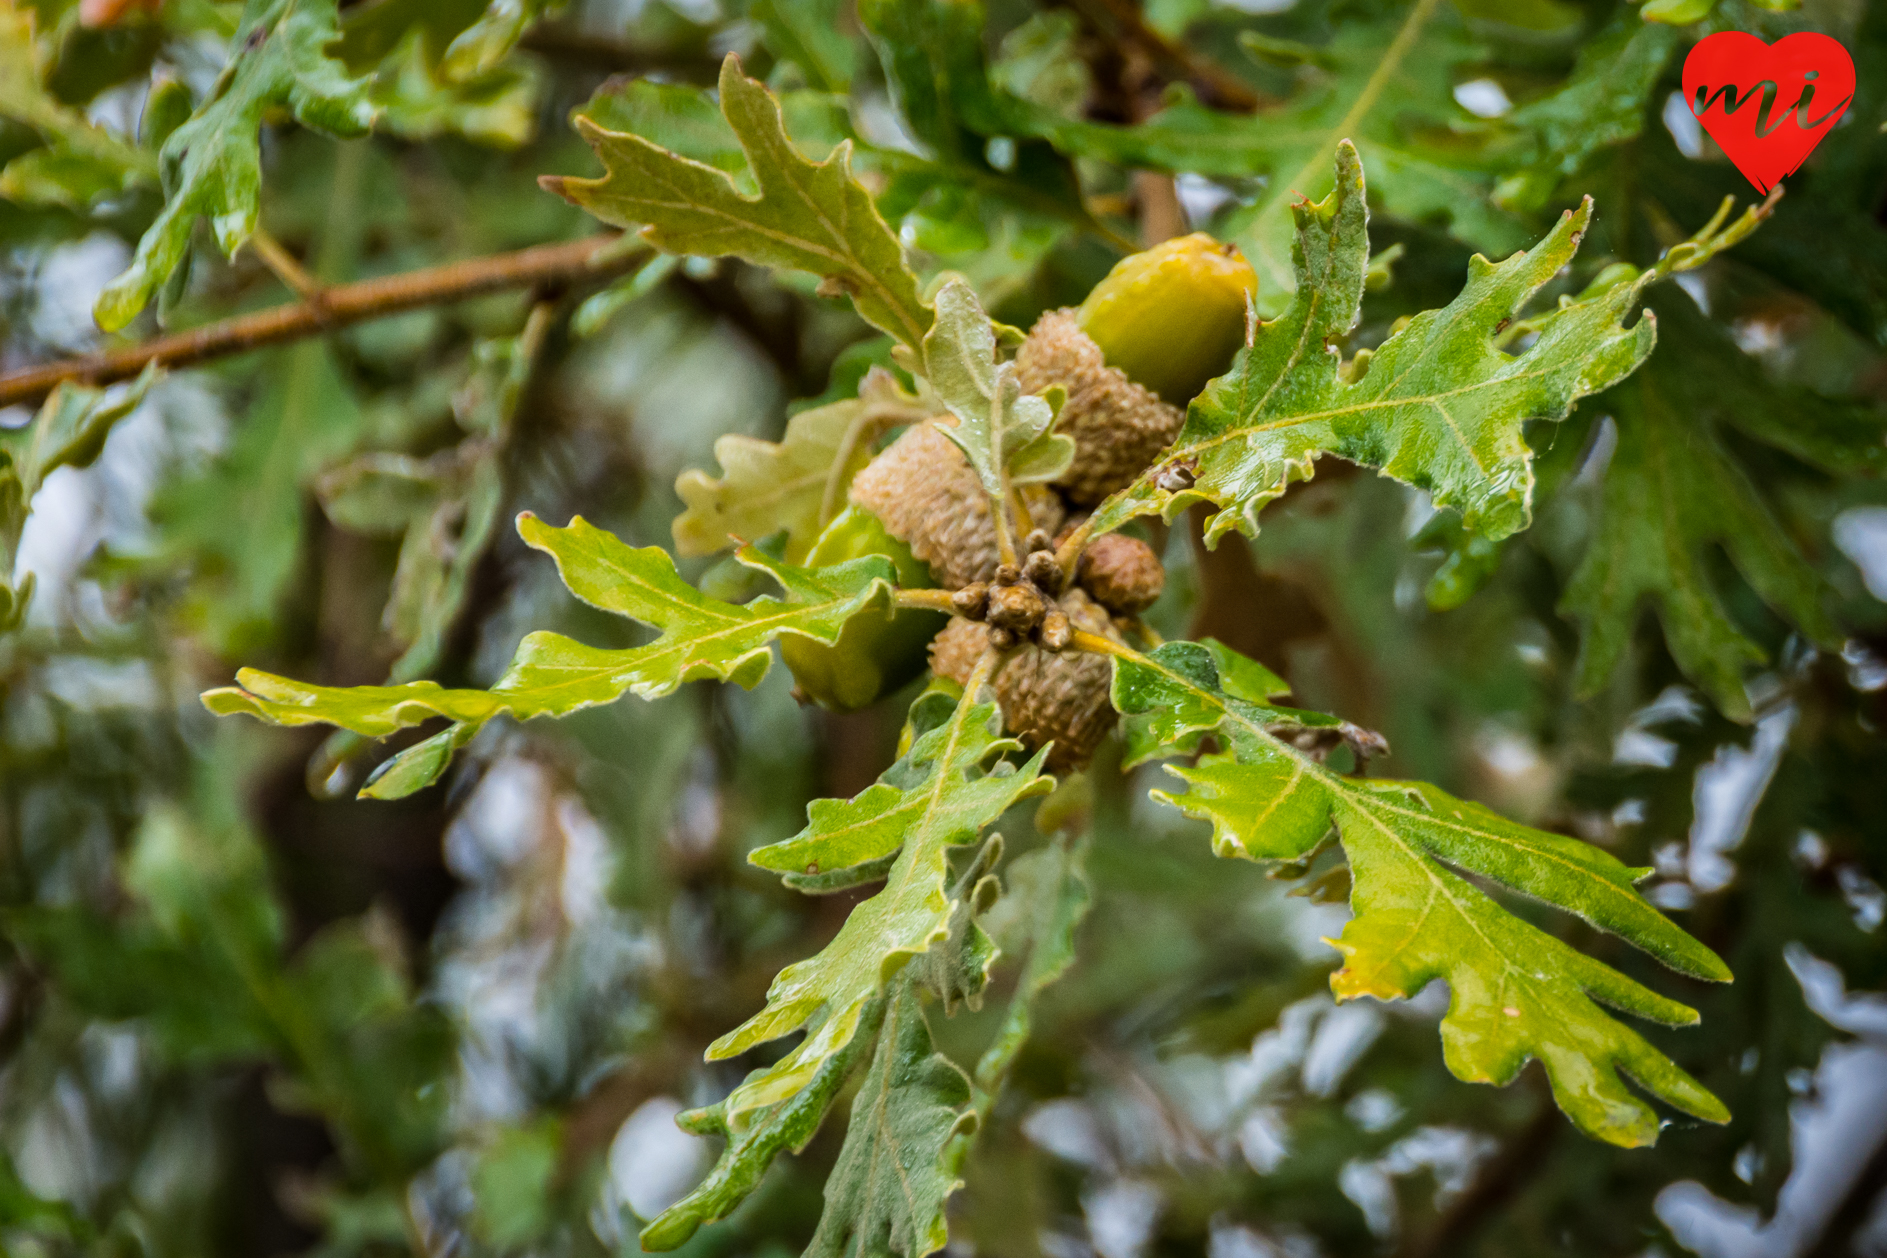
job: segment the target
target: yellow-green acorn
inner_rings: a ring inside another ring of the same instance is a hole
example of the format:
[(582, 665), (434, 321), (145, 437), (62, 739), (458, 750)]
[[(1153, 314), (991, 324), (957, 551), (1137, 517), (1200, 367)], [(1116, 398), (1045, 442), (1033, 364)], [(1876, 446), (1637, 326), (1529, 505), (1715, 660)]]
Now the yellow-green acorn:
[(1067, 393), (1056, 428), (1076, 441), (1076, 457), (1057, 485), (1072, 503), (1090, 506), (1133, 481), (1177, 435), (1184, 420), (1184, 406), (1212, 378), (1225, 370), (1244, 339), (1247, 300), (1256, 290), (1256, 277), (1237, 250), (1198, 232), (1126, 258), (1092, 291), (1081, 308), (1050, 311), (1037, 320), (1014, 360), (1022, 389), (1037, 394), (1059, 384)]
[(1102, 351), (1106, 363), (1175, 406), (1184, 407), (1214, 377), (1224, 372), (1245, 337), (1248, 303), (1258, 290), (1255, 272), (1234, 245), (1220, 243), (1206, 233), (1192, 233), (1125, 258), (1090, 293), (1077, 312), (1077, 325)]
[[(947, 622), (945, 614), (915, 609), (892, 609), (883, 615), (867, 611), (848, 620), (836, 644), (828, 646), (791, 634), (781, 638), (781, 655), (794, 677), (801, 694), (836, 712), (856, 711), (913, 678), (926, 667), (926, 646)], [(826, 566), (869, 555), (882, 555), (892, 559), (901, 588), (931, 588), (930, 569), (867, 508), (853, 503), (831, 520), (818, 536), (805, 562), (810, 567)]]

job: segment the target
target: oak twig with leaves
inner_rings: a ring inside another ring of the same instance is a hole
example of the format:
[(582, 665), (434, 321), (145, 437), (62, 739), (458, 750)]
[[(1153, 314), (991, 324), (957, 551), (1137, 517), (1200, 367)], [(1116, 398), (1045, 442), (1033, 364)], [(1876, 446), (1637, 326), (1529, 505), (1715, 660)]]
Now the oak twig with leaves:
[[(1727, 1121), (1723, 1103), (1600, 1005), (1677, 1026), (1697, 1015), (1514, 916), (1468, 878), (1472, 875), (1570, 912), (1692, 977), (1728, 981), (1723, 961), (1669, 922), (1633, 888), (1646, 874), (1583, 842), (1518, 825), (1427, 785), (1346, 775), (1285, 736), (1341, 723), (1272, 705), (1283, 683), (1222, 646), (1170, 641), (1144, 653), (1126, 640), (1072, 627), (1056, 606), (1063, 566), (1138, 515), (1215, 505), (1205, 537), (1256, 529), (1260, 509), (1331, 453), (1418, 487), (1496, 540), (1527, 526), (1534, 482), (1524, 423), (1563, 420), (1576, 400), (1622, 380), (1652, 352), (1657, 324), (1641, 307), (1646, 285), (1700, 263), (1748, 234), (1767, 209), (1711, 224), (1649, 271), (1548, 309), (1524, 350), (1501, 335), (1573, 256), (1591, 220), (1590, 203), (1568, 213), (1541, 243), (1498, 264), (1474, 257), (1461, 295), (1345, 361), (1339, 347), (1356, 322), (1369, 260), (1363, 162), (1348, 142), (1336, 146), (1336, 187), (1325, 200), (1295, 205), (1294, 297), (1279, 318), (1257, 322), (1235, 362), (1194, 401), (1173, 444), (1088, 519), (1062, 556), (1039, 529), (1031, 546), (1019, 485), (1056, 482), (1076, 457), (1075, 440), (1053, 430), (1072, 402), (1024, 393), (971, 286), (953, 279), (928, 303), (841, 147), (817, 165), (792, 148), (774, 100), (729, 57), (721, 74), (722, 104), (757, 191), (637, 136), (582, 126), (612, 171), (596, 182), (546, 181), (607, 221), (636, 228), (657, 248), (812, 271), (898, 341), (918, 389), (892, 424), (933, 415), (985, 496), (999, 563), (993, 583), (936, 593), (901, 586), (882, 557), (806, 569), (744, 544), (737, 557), (778, 584), (785, 596), (731, 605), (687, 586), (661, 549), (633, 549), (579, 518), (561, 529), (524, 515), (518, 529), (583, 601), (660, 630), (648, 646), (603, 651), (548, 632), (527, 636), (505, 677), (489, 691), (447, 690), (429, 682), (332, 690), (244, 669), (238, 687), (205, 694), (209, 708), (285, 724), (321, 722), (375, 738), (443, 717), (450, 726), (388, 761), (363, 794), (392, 799), (427, 786), (486, 721), (562, 715), (632, 693), (653, 700), (694, 679), (756, 684), (769, 667), (769, 644), (787, 634), (833, 646), (850, 620), (936, 606), (990, 626), (989, 641), (960, 689), (927, 690), (913, 709), (906, 752), (880, 782), (850, 800), (815, 801), (802, 834), (753, 851), (749, 860), (813, 892), (882, 881), (820, 955), (782, 969), (761, 1012), (711, 1045), (709, 1057), (733, 1056), (803, 1028), (800, 1044), (687, 1124), (729, 1141), (710, 1181), (649, 1225), (644, 1245), (668, 1249), (731, 1209), (780, 1149), (803, 1147), (850, 1072), (865, 1071), (812, 1253), (929, 1253), (944, 1242), (943, 1210), (974, 1115), (969, 1079), (933, 1050), (919, 993), (979, 992), (994, 951), (973, 919), (984, 897), (951, 880), (951, 848), (972, 843), (1019, 802), (1055, 785), (1041, 770), (1053, 745), (1001, 736), (1027, 723), (986, 696), (999, 667), (1022, 650), (1110, 658), (1112, 707), (1126, 719), (1127, 765), (1172, 757), (1187, 794), (1154, 796), (1211, 822), (1218, 854), (1281, 864), (1306, 860), (1333, 831), (1351, 867), (1353, 919), (1335, 945), (1345, 960), (1330, 982), (1338, 998), (1406, 999), (1437, 977), (1454, 993), (1441, 1033), (1449, 1067), (1463, 1080), (1506, 1084), (1530, 1058), (1544, 1061), (1559, 1106), (1588, 1135), (1627, 1146), (1655, 1141), (1660, 1121), (1624, 1080), (1701, 1119)], [(760, 497), (758, 485), (715, 509), (731, 534), (814, 536), (832, 520), (821, 459), (848, 477), (857, 443), (815, 436), (810, 413), (798, 422), (779, 458), (808, 462), (804, 491)], [(706, 524), (699, 498), (676, 532), (700, 549)], [(1358, 753), (1385, 750), (1368, 732), (1343, 728)], [(1010, 1021), (1026, 1029), (1027, 986)], [(1001, 1088), (1000, 1059), (978, 1086)]]
[[(1887, 63), (1882, 15), (1772, 0), (1298, 0), (1294, 5), (778, 0), (719, 6), (513, 0), (0, 0), (0, 408), (0, 693), (0, 1252), (166, 1257), (314, 1245), (321, 1257), (777, 1251), (836, 1258), (964, 1252), (1616, 1253), (1689, 1244), (1660, 1190), (1680, 1182), (1768, 1209), (1788, 1172), (1801, 1084), (1842, 1018), (1819, 956), (1865, 986), (1880, 969), (1881, 598), (1887, 262), (1877, 86), (1782, 191), (1739, 211), (1731, 169), (1682, 125), (1683, 51), (1709, 32), (1827, 30), (1865, 66)], [(1823, 1245), (1860, 1229), (1865, 1174)]]

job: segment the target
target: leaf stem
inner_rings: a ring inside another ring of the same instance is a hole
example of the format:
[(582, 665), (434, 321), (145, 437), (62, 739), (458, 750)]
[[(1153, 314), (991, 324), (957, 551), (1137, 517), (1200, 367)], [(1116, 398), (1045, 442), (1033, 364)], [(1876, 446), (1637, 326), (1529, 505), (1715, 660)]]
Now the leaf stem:
[(541, 246), (326, 288), (319, 302), (301, 301), (223, 320), (180, 333), (72, 359), (43, 364), (0, 375), (0, 406), (37, 402), (67, 380), (101, 385), (134, 377), (149, 363), (177, 367), (323, 333), (350, 324), (512, 288), (614, 277), (638, 264), (645, 253), (621, 248), (624, 238), (614, 232)]
[(954, 612), (953, 592), (939, 589), (900, 589), (895, 591), (894, 600), (896, 606), (900, 608), (932, 610), (947, 612)]
[(1073, 582), (1079, 560), (1094, 530), (1095, 514), (1091, 513), (1064, 540), (1056, 549), (1055, 558), (1057, 565), (1061, 568), (1065, 581)]
[(246, 241), (266, 267), (305, 303), (323, 305), (323, 285), (271, 235), (258, 225)]
[(1089, 631), (1076, 629), (1072, 633), (1069, 645), (1070, 649), (1088, 653), (1108, 655), (1132, 661), (1145, 662), (1145, 656), (1130, 647)]

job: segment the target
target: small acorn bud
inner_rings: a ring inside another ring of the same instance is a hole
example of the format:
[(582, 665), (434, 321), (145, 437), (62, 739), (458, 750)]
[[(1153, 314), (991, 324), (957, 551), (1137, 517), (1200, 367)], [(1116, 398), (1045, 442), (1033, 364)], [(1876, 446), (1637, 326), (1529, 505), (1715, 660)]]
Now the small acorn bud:
[(1021, 637), (1030, 635), (1041, 623), (1046, 610), (1046, 604), (1040, 593), (1031, 585), (1019, 583), (1010, 585), (999, 585), (990, 591), (985, 620), (993, 627), (1008, 630)]
[(1067, 616), (1057, 608), (1049, 610), (1045, 615), (1038, 635), (1041, 646), (1050, 651), (1058, 652), (1067, 647), (1072, 640), (1072, 626)]
[(975, 582), (953, 593), (951, 601), (954, 609), (958, 615), (970, 620), (977, 621), (983, 619), (987, 603), (988, 587), (984, 582)]
[(1023, 567), (1023, 576), (1046, 594), (1052, 597), (1060, 594), (1064, 584), (1063, 573), (1051, 550), (1037, 548), (1029, 556)]
[(1077, 582), (1099, 602), (1117, 614), (1130, 615), (1138, 613), (1156, 602), (1164, 588), (1164, 570), (1157, 555), (1147, 543), (1122, 534), (1105, 534), (1089, 543), (1078, 565)]
[(987, 629), (987, 636), (986, 640), (989, 646), (999, 651), (1008, 650), (1016, 644), (1017, 640), (1016, 635), (1011, 631), (1005, 628), (992, 628)]
[(1008, 586), (1016, 584), (1021, 578), (1021, 571), (1016, 565), (1004, 563), (997, 567), (993, 578), (996, 586)]
[(1025, 552), (1029, 554), (1051, 549), (1053, 543), (1050, 535), (1046, 529), (1036, 528), (1029, 533), (1025, 543)]

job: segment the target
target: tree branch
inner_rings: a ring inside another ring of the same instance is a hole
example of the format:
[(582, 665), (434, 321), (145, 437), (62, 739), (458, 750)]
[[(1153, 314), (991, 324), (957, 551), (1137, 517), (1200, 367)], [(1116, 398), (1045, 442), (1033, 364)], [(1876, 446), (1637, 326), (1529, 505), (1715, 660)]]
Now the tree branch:
[(23, 369), (0, 376), (0, 406), (38, 402), (64, 381), (104, 384), (135, 377), (149, 362), (175, 368), (329, 331), (350, 324), (512, 288), (612, 277), (636, 265), (644, 253), (618, 234), (608, 233), (322, 289), (319, 300), (279, 306), (133, 345)]

